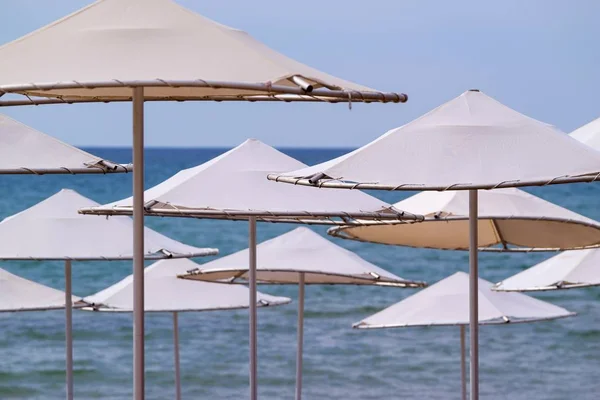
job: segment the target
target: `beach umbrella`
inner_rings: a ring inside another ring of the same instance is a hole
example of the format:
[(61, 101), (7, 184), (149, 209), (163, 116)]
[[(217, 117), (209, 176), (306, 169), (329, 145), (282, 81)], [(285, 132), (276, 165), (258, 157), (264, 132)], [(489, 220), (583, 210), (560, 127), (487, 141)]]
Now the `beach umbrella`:
[[(190, 270), (196, 269), (200, 266), (189, 259), (171, 259), (158, 261), (145, 269), (145, 312), (172, 312), (173, 320), (174, 360), (175, 370), (176, 399), (181, 400), (181, 381), (180, 374), (178, 313), (194, 311), (215, 311), (248, 308), (248, 290), (245, 286), (227, 285), (217, 283), (201, 282), (197, 283), (178, 279), (176, 274), (183, 274)], [(133, 312), (133, 276), (130, 275), (117, 283), (99, 292), (84, 299), (89, 306), (82, 309), (88, 311), (117, 312)], [(262, 307), (286, 304), (290, 302), (289, 298), (272, 296), (257, 292), (257, 306)]]
[[(299, 227), (287, 233), (258, 244), (256, 248), (257, 255), (256, 278), (259, 283), (272, 284), (298, 284), (298, 319), (296, 381), (296, 399), (301, 399), (302, 381), (302, 364), (305, 284), (335, 284), (368, 285), (411, 288), (424, 286), (423, 282), (412, 281), (401, 278), (363, 259), (356, 254), (336, 245), (320, 235), (305, 227)], [(217, 281), (233, 283), (246, 283), (249, 279), (249, 269), (248, 256), (251, 249), (246, 249), (204, 264), (196, 269), (180, 276), (181, 278), (202, 281)]]
[[(600, 223), (516, 188), (507, 188), (490, 191), (480, 191), (478, 202), (478, 244), (481, 251), (553, 251), (570, 248), (596, 247), (600, 245)], [(469, 228), (468, 224), (469, 206), (468, 192), (462, 191), (448, 191), (446, 192), (422, 192), (395, 204), (396, 208), (410, 211), (425, 216), (427, 221), (417, 224), (397, 224), (392, 221), (382, 221), (367, 223), (360, 226), (344, 226), (331, 228), (328, 233), (333, 236), (359, 241), (424, 248), (455, 250), (469, 250)]]
[(496, 284), (493, 289), (499, 291), (541, 291), (579, 288), (600, 285), (600, 253), (598, 249), (586, 249), (588, 250), (567, 251), (559, 254), (502, 281)]
[[(465, 333), (465, 326), (470, 324), (469, 295), (470, 285), (469, 275), (463, 272), (458, 272), (453, 275), (444, 279), (393, 305), (353, 325), (354, 328), (366, 329), (411, 327), (420, 326), (460, 326), (462, 400), (466, 400)], [(498, 293), (491, 290), (491, 283), (482, 279), (478, 279), (478, 291), (480, 300), (478, 311), (478, 325), (502, 325), (550, 320), (577, 315), (555, 305), (518, 293)]]
[[(365, 220), (387, 219), (417, 221), (420, 217), (401, 211), (382, 201), (359, 191), (351, 192), (332, 192), (316, 191), (310, 188), (296, 188), (279, 185), (266, 179), (266, 175), (271, 172), (306, 167), (303, 163), (255, 139), (250, 139), (235, 148), (201, 165), (181, 171), (170, 178), (145, 192), (145, 213), (150, 216), (244, 220), (249, 221), (249, 284), (251, 297), (256, 292), (256, 221), (319, 224), (353, 223), (358, 218)], [(82, 209), (81, 212), (104, 215), (131, 215), (133, 211), (133, 198), (128, 198), (105, 206)], [(256, 299), (250, 298), (250, 373), (256, 375)], [(250, 381), (256, 383), (255, 375)]]
[(570, 133), (570, 136), (575, 139), (597, 150), (600, 150), (600, 117), (579, 128)]
[(307, 168), (282, 174), (270, 174), (269, 179), (299, 185), (327, 188), (391, 190), (424, 190), (428, 191), (469, 190), (469, 250), (471, 282), (470, 286), (472, 322), (470, 326), (471, 370), (471, 399), (479, 399), (478, 382), (478, 327), (477, 323), (478, 285), (478, 222), (478, 190), (525, 186), (543, 186), (553, 184), (596, 181), (600, 176), (600, 153), (578, 142), (550, 125), (533, 119), (515, 111), (477, 90), (470, 90), (408, 124), (392, 130), (370, 143), (341, 157)]
[(131, 172), (131, 165), (118, 164), (98, 157), (69, 145), (6, 116), (0, 113), (0, 174), (33, 174), (37, 175), (50, 174), (82, 174)]
[[(67, 398), (73, 398), (72, 353), (72, 320), (71, 265), (73, 261), (110, 260), (131, 260), (134, 251), (130, 239), (134, 228), (132, 219), (125, 217), (119, 217), (112, 219), (91, 218), (78, 214), (77, 210), (82, 207), (95, 206), (99, 204), (71, 190), (64, 189), (56, 194), (25, 210), (6, 218), (0, 222), (0, 260), (64, 260), (65, 278), (66, 348)], [(199, 248), (180, 243), (146, 227), (144, 232), (146, 244), (144, 258), (151, 259), (193, 257), (212, 255), (217, 254), (217, 249)]]
[[(40, 311), (61, 309), (65, 308), (65, 293), (61, 291), (32, 281), (13, 274), (5, 270), (0, 268), (0, 312)], [(84, 305), (81, 298), (72, 295), (71, 304), (75, 307), (80, 307)]]
[[(13, 94), (21, 98), (0, 100), (0, 107), (33, 104), (63, 104), (89, 102), (131, 101), (133, 121), (133, 162), (135, 171), (133, 182), (135, 234), (134, 274), (136, 303), (134, 314), (134, 395), (136, 400), (144, 400), (143, 254), (144, 101), (213, 101), (340, 102), (348, 104), (355, 102), (405, 102), (408, 98), (404, 94), (380, 92), (324, 73), (280, 54), (243, 32), (212, 21), (169, 0), (100, 0), (34, 32), (0, 46), (0, 95)], [(257, 399), (256, 382), (250, 384), (250, 398)], [(257, 376), (252, 371), (251, 380)]]

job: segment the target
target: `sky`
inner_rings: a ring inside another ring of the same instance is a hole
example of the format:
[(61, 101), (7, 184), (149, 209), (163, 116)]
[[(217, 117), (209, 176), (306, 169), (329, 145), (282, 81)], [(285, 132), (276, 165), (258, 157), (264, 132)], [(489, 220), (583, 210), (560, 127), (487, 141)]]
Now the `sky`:
[[(176, 0), (182, 5), (220, 23), (243, 30), (277, 51), (330, 74), (383, 91), (405, 92), (410, 96), (406, 104), (354, 104), (351, 111), (345, 104), (201, 103), (151, 103), (146, 106), (146, 145), (178, 147), (232, 147), (252, 136), (277, 147), (358, 147), (450, 100), (468, 89), (477, 88), (518, 111), (568, 132), (600, 116), (600, 52), (598, 48), (600, 0), (504, 0), (500, 2), (469, 1), (391, 0), (352, 1), (340, 0), (289, 2), (270, 0)], [(4, 108), (0, 111), (33, 127), (77, 146), (131, 146), (131, 104), (121, 103)], [(3, 20), (0, 26), (0, 43), (11, 41), (91, 3), (87, 0), (0, 0)]]

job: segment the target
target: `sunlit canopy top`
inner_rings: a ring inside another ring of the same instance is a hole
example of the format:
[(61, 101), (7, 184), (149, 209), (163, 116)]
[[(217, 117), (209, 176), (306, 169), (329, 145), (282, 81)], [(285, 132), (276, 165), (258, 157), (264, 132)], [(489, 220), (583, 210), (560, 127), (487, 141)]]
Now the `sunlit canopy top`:
[[(556, 250), (600, 246), (600, 223), (516, 188), (506, 188), (479, 192), (478, 211), (478, 225), (479, 247), (488, 250), (511, 251)], [(329, 230), (329, 234), (342, 238), (377, 243), (415, 247), (457, 250), (468, 250), (469, 244), (468, 209), (469, 205), (468, 191), (454, 191), (438, 192), (426, 191), (408, 198), (393, 205), (399, 209), (403, 209), (426, 216), (426, 221), (416, 224), (395, 224), (391, 222), (379, 221), (361, 225), (336, 227)]]
[(570, 136), (575, 139), (597, 150), (600, 150), (600, 118), (599, 118), (579, 128), (570, 133)]
[[(131, 238), (133, 234), (133, 221), (127, 217), (105, 218), (79, 215), (77, 210), (82, 207), (96, 206), (99, 204), (71, 190), (63, 189), (58, 193), (23, 211), (6, 218), (0, 222), (0, 259), (79, 260), (112, 260), (133, 258), (133, 244)], [(145, 255), (146, 259), (193, 257), (217, 254), (217, 249), (199, 248), (178, 242), (150, 229), (145, 228)]]
[(334, 77), (291, 59), (271, 49), (242, 31), (219, 24), (185, 8), (170, 0), (100, 0), (88, 6), (31, 33), (0, 47), (0, 90), (40, 96), (57, 97), (69, 101), (79, 99), (106, 101), (131, 98), (131, 86), (146, 86), (146, 98), (169, 100), (227, 98), (231, 100), (245, 100), (245, 96), (282, 94), (331, 96), (348, 102), (349, 95), (342, 91), (352, 91), (352, 101), (406, 101), (405, 95), (379, 93), (371, 89)]
[[(342, 217), (348, 215), (378, 218), (388, 217), (394, 219), (416, 219), (413, 215), (405, 214), (386, 203), (362, 192), (327, 192), (304, 187), (295, 188), (291, 186), (277, 184), (266, 179), (267, 173), (305, 167), (305, 165), (291, 157), (255, 139), (249, 139), (237, 147), (201, 165), (181, 171), (167, 180), (144, 192), (146, 214), (153, 215), (233, 219), (244, 219), (251, 215), (256, 216), (263, 220), (294, 219), (316, 220), (330, 216)], [(92, 210), (95, 214), (132, 214), (132, 197)]]
[[(0, 268), (0, 312), (27, 311), (31, 311), (60, 309), (65, 307), (65, 293), (61, 291), (20, 277)], [(80, 298), (73, 296), (72, 301), (74, 306), (78, 307), (83, 305)]]
[[(411, 281), (399, 277), (363, 259), (356, 254), (335, 244), (306, 227), (299, 227), (287, 233), (261, 243), (257, 247), (257, 281), (261, 283), (294, 284), (299, 282), (299, 274), (304, 273), (306, 284), (349, 284), (412, 287), (424, 286), (422, 282)], [(195, 270), (180, 276), (186, 279), (210, 281), (225, 281), (233, 283), (242, 283), (248, 281), (248, 270), (249, 250), (246, 249), (204, 264)]]
[[(145, 269), (145, 298), (144, 303), (146, 312), (160, 312), (203, 311), (248, 308), (249, 304), (248, 288), (241, 285), (228, 285), (220, 283), (204, 282), (192, 282), (177, 278), (177, 274), (183, 274), (200, 266), (187, 258), (177, 260), (162, 260), (155, 263)], [(85, 301), (93, 307), (83, 309), (98, 311), (129, 312), (133, 311), (133, 276), (130, 275), (119, 282), (93, 295), (86, 297)], [(290, 298), (272, 296), (258, 292), (257, 297), (257, 306), (270, 306), (290, 303)]]
[(10, 118), (0, 113), (0, 174), (69, 174), (108, 173), (127, 172), (132, 170), (131, 165), (120, 165), (103, 159), (69, 145)]
[(391, 130), (374, 141), (352, 152), (335, 159), (307, 168), (280, 174), (273, 174), (269, 178), (290, 183), (328, 187), (398, 190), (452, 190), (540, 185), (595, 180), (597, 175), (582, 177), (580, 175), (600, 173), (600, 154), (549, 125), (520, 114), (481, 92), (472, 90), (465, 93), (404, 126)]
[(597, 248), (588, 250), (568, 251), (555, 256), (504, 280), (494, 286), (494, 290), (507, 291), (536, 291), (566, 289), (600, 285), (600, 252)]
[[(418, 326), (451, 325), (469, 325), (469, 275), (463, 272), (458, 272), (453, 275), (355, 324), (354, 328), (384, 328)], [(490, 282), (479, 278), (479, 324), (500, 324), (542, 321), (576, 315), (565, 309), (520, 293), (500, 293), (492, 291)]]

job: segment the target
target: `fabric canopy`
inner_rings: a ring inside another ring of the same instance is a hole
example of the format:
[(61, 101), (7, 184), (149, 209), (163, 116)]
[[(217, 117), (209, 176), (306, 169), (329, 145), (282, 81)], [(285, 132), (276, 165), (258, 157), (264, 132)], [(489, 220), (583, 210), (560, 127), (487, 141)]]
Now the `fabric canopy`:
[[(146, 98), (179, 99), (224, 96), (239, 100), (238, 96), (251, 95), (276, 94), (279, 87), (297, 89), (300, 94), (321, 88), (367, 92), (383, 96), (371, 89), (329, 75), (291, 59), (269, 48), (242, 31), (222, 25), (184, 8), (171, 0), (100, 0), (59, 20), (0, 47), (0, 91), (32, 83), (26, 93), (36, 95), (58, 97), (65, 101), (82, 98), (100, 101), (131, 98), (131, 88), (128, 83), (146, 83)], [(57, 84), (70, 84), (71, 88), (56, 89)], [(227, 87), (232, 82), (241, 83), (236, 87)], [(300, 84), (294, 82), (294, 77), (301, 78)], [(404, 101), (395, 94), (394, 101)], [(352, 101), (361, 101), (360, 95)]]
[(597, 150), (600, 150), (600, 118), (599, 118), (577, 129), (570, 133), (570, 136), (575, 139)]
[[(303, 272), (305, 284), (347, 284), (413, 287), (424, 286), (422, 282), (411, 281), (399, 277), (363, 259), (357, 255), (335, 244), (308, 228), (300, 227), (257, 245), (257, 281), (262, 283), (295, 284), (299, 283), (299, 275)], [(248, 281), (248, 249), (246, 249), (204, 264), (195, 270), (180, 276), (185, 279), (211, 281), (244, 282)]]
[[(9, 312), (32, 311), (60, 309), (65, 308), (65, 292), (34, 282), (10, 273), (5, 270), (0, 268), (0, 312)], [(79, 297), (72, 296), (72, 302), (76, 308), (85, 305)]]
[[(201, 165), (180, 171), (172, 177), (152, 188), (145, 191), (144, 195), (146, 214), (153, 215), (212, 217), (231, 219), (243, 219), (254, 213), (264, 220), (275, 219), (282, 216), (301, 217), (308, 219), (317, 214), (376, 213), (387, 214), (394, 218), (410, 219), (415, 217), (395, 209), (390, 205), (362, 192), (325, 192), (303, 187), (296, 188), (268, 181), (265, 176), (271, 172), (300, 168), (306, 165), (255, 139), (250, 139), (235, 148)], [(132, 197), (104, 206), (95, 208), (93, 213), (99, 213), (104, 210), (111, 214), (120, 209), (130, 215), (132, 211)]]
[[(417, 326), (448, 325), (469, 325), (469, 275), (463, 272), (458, 272), (453, 275), (355, 324), (354, 328), (383, 328)], [(571, 316), (576, 314), (554, 305), (519, 293), (498, 293), (491, 290), (492, 283), (479, 278), (479, 324), (498, 324), (528, 322), (553, 319)]]
[(479, 91), (468, 91), (423, 116), (399, 128), (391, 130), (374, 141), (352, 152), (333, 160), (307, 168), (281, 174), (272, 174), (270, 178), (285, 182), (312, 186), (399, 190), (450, 190), (507, 187), (562, 183), (574, 180), (589, 181), (596, 177), (579, 177), (580, 175), (600, 173), (600, 153), (574, 140), (553, 127), (518, 113)]
[(106, 173), (127, 172), (132, 170), (131, 165), (120, 165), (100, 158), (62, 142), (54, 138), (27, 126), (0, 113), (0, 174), (43, 174)]
[[(596, 246), (600, 246), (600, 223), (523, 191), (515, 188), (479, 191), (478, 241), (480, 248), (508, 251), (523, 250), (529, 251), (533, 249), (554, 250)], [(469, 206), (468, 192), (462, 191), (448, 191), (446, 192), (422, 192), (395, 204), (395, 208), (408, 210), (426, 217), (426, 222), (411, 224), (397, 224), (383, 221), (373, 222), (367, 225), (335, 227), (329, 230), (329, 234), (342, 238), (377, 243), (415, 247), (457, 250), (469, 250), (468, 210)]]
[(503, 291), (539, 291), (575, 288), (600, 285), (600, 253), (597, 248), (588, 250), (568, 251), (555, 256), (498, 283), (494, 286), (494, 290)]
[[(199, 265), (190, 260), (183, 259), (175, 260), (162, 260), (155, 263), (145, 269), (145, 312), (169, 312), (202, 311), (247, 308), (249, 304), (248, 288), (241, 285), (229, 285), (220, 283), (204, 282), (192, 282), (177, 278), (177, 274), (184, 274), (190, 270), (197, 269)], [(133, 275), (129, 276), (117, 283), (99, 292), (83, 299), (92, 306), (83, 309), (98, 311), (129, 312), (133, 311)], [(284, 297), (279, 297), (258, 293), (257, 298), (257, 306), (264, 306), (280, 305), (289, 303), (291, 299)]]
[[(81, 260), (106, 260), (129, 259), (133, 258), (133, 246), (131, 238), (133, 233), (133, 221), (127, 217), (104, 218), (79, 215), (77, 210), (82, 207), (96, 206), (99, 204), (71, 190), (63, 189), (58, 193), (35, 205), (0, 222), (0, 259)], [(149, 259), (156, 258), (173, 258), (202, 256), (218, 254), (216, 249), (193, 247), (171, 239), (153, 230), (145, 228), (145, 257)]]

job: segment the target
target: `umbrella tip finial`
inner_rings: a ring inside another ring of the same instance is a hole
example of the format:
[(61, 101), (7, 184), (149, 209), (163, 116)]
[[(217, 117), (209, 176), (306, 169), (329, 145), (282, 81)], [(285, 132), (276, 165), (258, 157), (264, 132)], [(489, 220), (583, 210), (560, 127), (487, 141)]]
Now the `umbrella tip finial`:
[(469, 92), (480, 92), (480, 90), (478, 89), (469, 89)]

